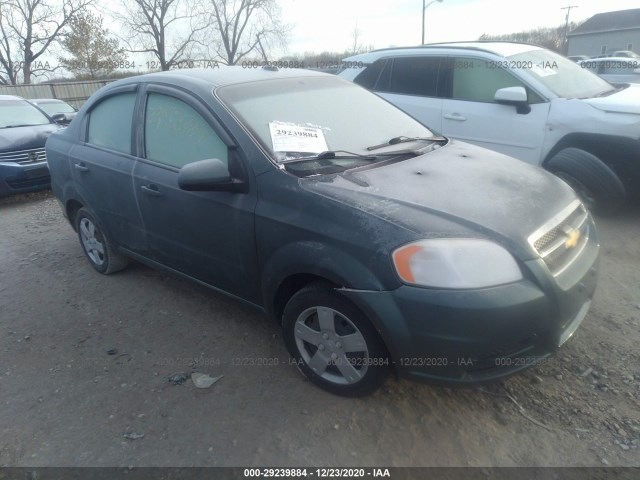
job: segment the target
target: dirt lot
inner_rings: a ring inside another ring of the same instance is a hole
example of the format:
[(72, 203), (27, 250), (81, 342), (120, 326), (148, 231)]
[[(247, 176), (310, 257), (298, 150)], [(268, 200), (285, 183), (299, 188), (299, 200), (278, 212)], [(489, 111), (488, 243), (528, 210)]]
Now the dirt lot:
[[(23, 466), (288, 466), (522, 466), (527, 465), (640, 466), (640, 240), (640, 208), (629, 208), (616, 217), (598, 220), (602, 246), (601, 278), (592, 310), (574, 337), (553, 358), (542, 365), (497, 384), (469, 389), (449, 389), (390, 379), (381, 390), (369, 398), (352, 400), (328, 395), (305, 380), (289, 361), (277, 326), (233, 300), (137, 264), (113, 276), (97, 275), (83, 256), (79, 243), (49, 192), (0, 200), (0, 465)], [(176, 386), (167, 381), (173, 373), (195, 371), (224, 377), (208, 389), (196, 389), (191, 380)], [(255, 366), (256, 359), (270, 359), (274, 366)]]

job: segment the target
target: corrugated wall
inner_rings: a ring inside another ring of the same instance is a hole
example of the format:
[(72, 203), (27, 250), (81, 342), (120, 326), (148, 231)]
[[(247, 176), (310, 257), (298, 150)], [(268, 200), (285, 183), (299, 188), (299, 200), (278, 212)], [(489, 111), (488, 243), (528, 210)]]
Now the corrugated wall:
[(17, 86), (0, 85), (0, 94), (16, 95), (25, 98), (53, 98), (62, 100), (79, 109), (85, 101), (96, 91), (103, 86), (111, 82), (111, 80), (100, 80), (96, 81), (74, 82), (65, 82), (45, 84), (15, 85)]

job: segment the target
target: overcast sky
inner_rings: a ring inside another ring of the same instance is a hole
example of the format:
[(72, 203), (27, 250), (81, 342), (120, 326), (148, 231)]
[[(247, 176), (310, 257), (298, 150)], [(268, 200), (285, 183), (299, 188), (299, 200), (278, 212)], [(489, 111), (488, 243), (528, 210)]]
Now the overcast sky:
[[(283, 21), (294, 26), (286, 53), (297, 54), (306, 52), (343, 51), (350, 48), (353, 42), (352, 35), (356, 24), (360, 33), (360, 44), (377, 48), (420, 44), (421, 38), (421, 20), (422, 0), (279, 0), (282, 9)], [(516, 32), (543, 26), (553, 27), (564, 24), (566, 11), (560, 8), (569, 5), (575, 5), (579, 7), (571, 10), (570, 21), (584, 20), (597, 13), (636, 8), (640, 7), (638, 0), (543, 0), (444, 0), (431, 4), (426, 11), (426, 43), (449, 41), (476, 40), (484, 33), (495, 34)]]

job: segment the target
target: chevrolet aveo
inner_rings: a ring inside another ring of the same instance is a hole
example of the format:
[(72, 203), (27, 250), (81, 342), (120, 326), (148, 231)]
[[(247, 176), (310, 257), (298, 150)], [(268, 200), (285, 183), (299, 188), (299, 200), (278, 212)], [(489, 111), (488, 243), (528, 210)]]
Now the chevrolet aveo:
[(571, 336), (587, 313), (596, 283), (599, 246), (591, 216), (566, 184), (544, 170), (484, 149), (441, 137), (381, 98), (341, 78), (311, 71), (227, 68), (164, 72), (120, 80), (101, 89), (86, 102), (70, 127), (51, 136), (46, 147), (53, 189), (92, 266), (104, 275), (122, 269), (131, 258), (219, 290), (257, 307), (282, 326), (285, 343), (296, 364), (312, 382), (333, 393), (352, 396), (371, 394), (390, 371), (417, 380), (461, 384), (493, 380), (529, 367), (551, 354)]

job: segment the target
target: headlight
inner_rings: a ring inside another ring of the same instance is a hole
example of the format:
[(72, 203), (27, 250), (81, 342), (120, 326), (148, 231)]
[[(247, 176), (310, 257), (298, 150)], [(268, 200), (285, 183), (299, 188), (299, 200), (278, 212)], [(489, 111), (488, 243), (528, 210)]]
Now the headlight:
[(444, 238), (418, 241), (399, 248), (393, 252), (392, 257), (395, 268), (402, 281), (409, 284), (428, 287), (463, 289), (482, 288), (514, 282), (523, 278), (519, 267), (512, 255), (501, 246), (488, 240), (461, 238)]

